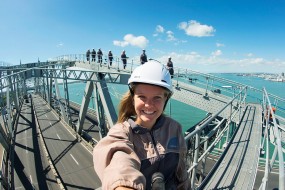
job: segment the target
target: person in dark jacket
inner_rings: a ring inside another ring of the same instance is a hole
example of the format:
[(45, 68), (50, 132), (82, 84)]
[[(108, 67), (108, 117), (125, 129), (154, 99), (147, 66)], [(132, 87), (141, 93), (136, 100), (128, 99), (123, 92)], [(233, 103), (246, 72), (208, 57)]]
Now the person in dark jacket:
[(143, 49), (143, 53), (141, 54), (140, 59), (141, 64), (145, 64), (143, 63), (147, 62), (147, 55), (145, 53), (145, 49)]
[(112, 66), (113, 56), (112, 52), (110, 51), (112, 50), (109, 50), (108, 57), (110, 66)]
[(96, 60), (96, 52), (94, 48), (93, 49), (91, 53), (92, 57), (92, 62), (95, 62)]
[(171, 57), (168, 58), (167, 67), (171, 76), (172, 79), (174, 74), (173, 62), (171, 61)]
[(90, 59), (90, 52), (91, 54), (90, 49), (88, 49), (86, 53), (86, 58), (88, 62)]
[(127, 59), (128, 57), (126, 55), (125, 50), (124, 50), (121, 55), (121, 59), (123, 63), (123, 67), (125, 70), (127, 63)]
[(102, 59), (103, 53), (100, 48), (99, 48), (97, 52), (98, 59), (98, 63), (102, 64)]

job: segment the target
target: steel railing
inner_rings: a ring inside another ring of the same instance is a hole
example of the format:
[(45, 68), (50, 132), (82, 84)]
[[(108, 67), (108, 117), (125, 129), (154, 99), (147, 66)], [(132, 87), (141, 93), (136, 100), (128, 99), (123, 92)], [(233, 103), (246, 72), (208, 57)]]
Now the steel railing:
[[(194, 131), (193, 131), (187, 135), (185, 137), (186, 142), (189, 142), (193, 137), (195, 142), (194, 155), (192, 166), (188, 169), (188, 172), (191, 176), (191, 182), (192, 190), (194, 187), (198, 164), (211, 152), (214, 147), (218, 142), (223, 137), (225, 132), (227, 131), (226, 136), (226, 143), (227, 143), (230, 137), (229, 136), (229, 129), (232, 122), (233, 117), (236, 117), (236, 113), (237, 114), (241, 113), (241, 109), (243, 109), (245, 105), (245, 96), (247, 87), (244, 87), (237, 95), (224, 106), (221, 110), (214, 114), (207, 120), (201, 125), (195, 126), (195, 127)], [(201, 145), (201, 139), (202, 137), (201, 132), (224, 111), (227, 111), (228, 106), (230, 109), (231, 113), (229, 114), (229, 118), (224, 118), (228, 120), (227, 121), (225, 126), (218, 126), (222, 128), (222, 129), (215, 139), (207, 148), (202, 154), (203, 155), (199, 156), (200, 154), (199, 148)], [(237, 101), (238, 105), (239, 106), (234, 109), (233, 110), (234, 105), (232, 104), (236, 103)], [(239, 97), (242, 96), (242, 98)]]
[[(280, 190), (284, 190), (285, 188), (284, 167), (284, 163), (283, 152), (281, 142), (281, 135), (280, 137), (281, 130), (284, 134), (285, 130), (285, 129), (278, 124), (278, 120), (276, 119), (275, 112), (272, 105), (271, 104), (269, 97), (265, 88), (263, 88), (263, 97), (264, 95), (263, 101), (264, 99), (263, 106), (264, 112), (263, 123), (265, 123), (265, 133), (263, 141), (261, 147), (261, 151), (264, 151), (265, 141), (266, 143), (266, 160), (264, 176), (262, 180), (262, 182), (259, 189), (261, 190), (265, 190), (267, 189), (267, 185), (270, 172), (272, 171), (273, 165), (276, 159), (276, 158), (278, 154), (279, 168), (279, 188)], [(274, 144), (274, 151), (272, 156), (271, 158), (270, 151), (270, 145), (269, 147), (270, 142)], [(269, 134), (273, 134), (274, 138), (273, 142), (270, 141), (270, 137)]]

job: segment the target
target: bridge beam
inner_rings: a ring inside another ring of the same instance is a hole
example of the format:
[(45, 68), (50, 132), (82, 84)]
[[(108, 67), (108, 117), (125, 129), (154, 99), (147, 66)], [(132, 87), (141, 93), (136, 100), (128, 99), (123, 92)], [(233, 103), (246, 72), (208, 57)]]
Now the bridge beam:
[[(105, 114), (104, 114), (107, 120), (109, 127), (111, 127), (116, 123), (117, 119), (117, 114), (112, 101), (108, 88), (107, 84), (104, 77), (105, 77), (105, 75), (101, 73), (98, 73), (96, 77), (98, 77), (99, 82), (96, 83), (97, 97), (97, 107), (104, 108), (100, 110), (104, 110)], [(101, 120), (104, 118), (99, 119)], [(105, 127), (107, 127), (106, 124)], [(104, 120), (105, 122), (105, 117)], [(97, 111), (99, 111), (98, 109)], [(101, 116), (103, 117), (103, 115)], [(99, 114), (98, 115), (99, 117)]]
[[(57, 101), (58, 99), (58, 103), (60, 107), (60, 111), (61, 115), (63, 118), (65, 122), (69, 123), (68, 121), (67, 114), (65, 113), (66, 111), (64, 107), (67, 105), (65, 103), (65, 105), (63, 104), (60, 92), (58, 83), (56, 77), (54, 80), (54, 85), (56, 96)], [(51, 94), (48, 96), (51, 97)]]
[(9, 150), (9, 142), (6, 134), (2, 127), (1, 123), (0, 126), (0, 142), (2, 146), (3, 146), (7, 153)]
[(93, 89), (93, 82), (91, 81), (87, 81), (85, 89), (84, 94), (81, 105), (79, 115), (78, 122), (76, 126), (76, 130), (78, 134), (82, 134), (83, 126), (86, 115), (88, 108)]
[(6, 105), (7, 117), (8, 118), (4, 119), (4, 122), (8, 129), (8, 134), (9, 138), (12, 138), (12, 133), (13, 131), (11, 119), (10, 98), (10, 90), (12, 87), (11, 81), (11, 77), (8, 77), (9, 84), (6, 88)]
[(70, 125), (72, 124), (71, 120), (70, 111), (69, 96), (68, 85), (67, 79), (66, 70), (64, 70), (64, 78), (63, 83), (65, 102), (65, 108), (64, 112), (66, 117), (65, 116), (66, 121), (65, 119), (66, 123), (68, 123)]

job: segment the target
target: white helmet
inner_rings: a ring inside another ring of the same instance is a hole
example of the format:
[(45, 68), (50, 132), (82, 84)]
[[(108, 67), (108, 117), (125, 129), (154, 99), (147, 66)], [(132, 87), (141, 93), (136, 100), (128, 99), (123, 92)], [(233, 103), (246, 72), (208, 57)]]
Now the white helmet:
[(134, 70), (129, 79), (128, 82), (129, 86), (132, 83), (142, 83), (151, 84), (163, 87), (167, 89), (172, 93), (173, 92), (172, 85), (171, 77), (168, 70), (165, 66), (160, 63), (156, 61), (149, 61), (141, 65)]

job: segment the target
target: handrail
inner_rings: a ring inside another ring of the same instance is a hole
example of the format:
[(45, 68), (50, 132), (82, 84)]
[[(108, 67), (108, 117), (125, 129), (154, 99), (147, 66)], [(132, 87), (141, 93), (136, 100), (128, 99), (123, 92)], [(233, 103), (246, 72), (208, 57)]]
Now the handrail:
[[(233, 98), (219, 111), (213, 115), (205, 122), (201, 125), (197, 125), (194, 130), (189, 134), (185, 136), (185, 141), (187, 142), (196, 135), (195, 142), (195, 148), (194, 159), (193, 164), (188, 171), (189, 174), (192, 170), (191, 185), (193, 189), (194, 187), (196, 175), (196, 171), (198, 166), (198, 164), (202, 159), (204, 157), (212, 150), (213, 144), (217, 144), (217, 139), (213, 142), (212, 143), (208, 149), (202, 154), (198, 160), (199, 154), (199, 148), (201, 135), (201, 131), (211, 123), (220, 113), (224, 111), (230, 106), (230, 107), (232, 111), (233, 102), (235, 101), (239, 102), (238, 105), (239, 105), (237, 109), (232, 112), (230, 114), (226, 128), (228, 129), (229, 124), (231, 123), (232, 119), (238, 112), (241, 108), (244, 103), (239, 101), (245, 101), (245, 98), (240, 99), (240, 95), (246, 94), (247, 87), (246, 86)], [(226, 130), (227, 129), (224, 129), (221, 134), (223, 134)], [(228, 138), (228, 132), (227, 134), (227, 140)], [(220, 137), (218, 139), (222, 137), (220, 135)]]
[[(192, 74), (196, 74), (201, 76), (208, 77), (210, 79), (221, 82), (226, 82), (230, 84), (236, 85), (238, 87), (242, 87), (247, 86), (249, 90), (252, 90), (261, 93), (264, 91), (257, 88), (247, 85), (234, 81), (227, 79), (219, 77), (209, 74), (207, 74), (192, 70), (179, 67), (174, 67), (175, 70), (178, 70), (177, 74), (176, 72), (175, 75), (177, 77), (179, 77), (180, 74), (186, 74), (184, 73)], [(285, 101), (285, 99), (269, 93), (268, 95), (273, 98), (277, 98), (276, 99), (281, 101)], [(183, 71), (185, 72), (181, 72), (181, 70)]]
[[(265, 136), (267, 144), (266, 149), (267, 153), (266, 155), (266, 159), (265, 174), (262, 180), (262, 182), (259, 189), (261, 189), (265, 190), (267, 186), (268, 176), (268, 175), (271, 171), (272, 165), (274, 161), (277, 154), (276, 153), (276, 149), (278, 153), (279, 167), (279, 188), (280, 190), (284, 190), (285, 189), (284, 170), (284, 163), (283, 154), (280, 135), (279, 130), (280, 129), (284, 131), (284, 129), (277, 124), (277, 122), (274, 111), (273, 111), (269, 97), (265, 88), (263, 88), (264, 99), (263, 106), (264, 104), (265, 108), (266, 115), (265, 113), (266, 125), (265, 127), (266, 131), (266, 136)], [(274, 152), (272, 158), (271, 163), (269, 163), (270, 158), (269, 153), (269, 145), (268, 147), (269, 141), (269, 132), (270, 128), (273, 128), (273, 133), (275, 140), (276, 143)], [(268, 121), (270, 120), (270, 115), (272, 118), (272, 122)], [(273, 126), (272, 124), (273, 121)]]
[(232, 105), (233, 101), (237, 99), (242, 92), (246, 90), (247, 87), (245, 87), (233, 98), (232, 99), (232, 100), (227, 103), (221, 110), (216, 113), (204, 123), (203, 122), (202, 126), (196, 126), (194, 131), (189, 134), (185, 137), (186, 142), (187, 141), (192, 137), (198, 133), (203, 129), (212, 121), (222, 112), (230, 105)]

